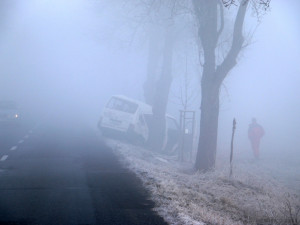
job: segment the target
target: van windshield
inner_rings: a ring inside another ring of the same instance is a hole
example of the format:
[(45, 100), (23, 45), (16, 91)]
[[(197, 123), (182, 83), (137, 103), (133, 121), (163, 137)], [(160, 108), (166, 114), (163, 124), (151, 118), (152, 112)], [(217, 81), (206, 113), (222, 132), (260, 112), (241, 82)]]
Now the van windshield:
[(114, 97), (108, 102), (107, 108), (116, 110), (128, 113), (134, 114), (136, 111), (138, 107), (138, 105), (132, 102), (130, 102), (126, 100)]

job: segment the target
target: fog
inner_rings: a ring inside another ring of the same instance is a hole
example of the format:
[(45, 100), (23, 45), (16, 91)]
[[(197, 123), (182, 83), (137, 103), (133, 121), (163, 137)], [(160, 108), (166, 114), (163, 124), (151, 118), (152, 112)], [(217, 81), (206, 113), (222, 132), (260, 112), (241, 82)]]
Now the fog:
[(1, 41), (0, 45), (1, 51), (1, 74), (0, 91), (1, 99), (16, 101), (23, 110), (40, 118), (52, 114), (60, 114), (69, 117), (79, 115), (86, 120), (96, 123), (103, 106), (112, 94), (120, 93), (129, 94), (133, 92), (137, 93), (140, 85), (131, 74), (143, 73), (143, 67), (138, 54), (131, 54), (108, 48), (109, 42), (102, 41), (102, 31), (97, 28), (103, 26), (96, 11), (85, 1), (17, 1), (9, 6), (9, 13), (1, 30)]
[[(146, 78), (147, 58), (147, 47), (145, 34), (132, 36), (134, 32), (122, 24), (122, 16), (116, 16), (113, 7), (103, 7), (96, 2), (87, 0), (45, 1), (36, 0), (16, 1), (11, 4), (3, 6), (4, 13), (0, 25), (0, 100), (15, 100), (25, 113), (34, 118), (39, 119), (59, 115), (63, 118), (82, 119), (95, 128), (102, 109), (112, 94), (121, 94), (143, 101), (143, 84)], [(277, 157), (296, 154), (295, 158), (299, 159), (300, 102), (299, 97), (300, 69), (299, 65), (300, 51), (300, 18), (299, 14), (300, 4), (295, 0), (288, 1), (272, 1), (270, 10), (266, 12), (252, 39), (252, 43), (242, 52), (237, 65), (225, 80), (221, 93), (221, 107), (219, 121), (219, 138), (218, 151), (225, 152), (229, 150), (232, 122), (233, 117), (237, 119), (235, 147), (240, 152), (250, 153), (250, 146), (247, 135), (248, 124), (254, 116), (265, 129), (266, 134), (262, 142), (262, 156), (272, 155), (276, 151)], [(189, 67), (196, 95), (191, 108), (199, 114), (200, 98), (200, 80), (197, 59), (192, 57)], [(168, 112), (178, 118), (180, 106), (174, 103), (181, 77), (176, 73), (171, 91)], [(245, 29), (254, 30), (257, 20), (248, 15), (249, 19)], [(177, 62), (176, 66), (184, 66), (186, 62)], [(174, 71), (180, 71), (179, 67)], [(180, 56), (181, 52), (175, 54)]]
[(228, 117), (236, 117), (237, 121), (237, 144), (241, 150), (248, 144), (247, 127), (252, 117), (256, 117), (259, 123), (265, 127), (266, 135), (262, 143), (262, 148), (268, 156), (285, 157), (286, 155), (295, 159), (299, 159), (299, 140), (298, 135), (300, 128), (300, 121), (299, 117), (300, 107), (300, 92), (298, 86), (300, 79), (300, 72), (298, 64), (300, 53), (300, 46), (299, 39), (300, 35), (299, 24), (299, 16), (296, 12), (300, 7), (299, 2), (293, 1), (279, 2), (275, 0), (272, 4), (271, 11), (267, 13), (264, 18), (253, 38), (253, 44), (248, 47), (243, 54), (238, 65), (231, 73), (225, 82), (229, 95), (224, 101), (223, 110), (220, 114), (220, 120), (223, 121), (222, 128), (228, 130), (230, 121), (225, 122)]

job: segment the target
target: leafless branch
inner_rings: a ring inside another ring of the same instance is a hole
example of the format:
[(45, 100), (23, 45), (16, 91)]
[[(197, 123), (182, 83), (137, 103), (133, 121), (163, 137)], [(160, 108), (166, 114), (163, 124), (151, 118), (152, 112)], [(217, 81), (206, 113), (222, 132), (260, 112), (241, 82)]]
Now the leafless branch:
[(237, 0), (222, 0), (222, 4), (223, 3), (225, 7), (229, 7), (233, 5), (237, 6), (236, 1)]
[(224, 27), (224, 13), (222, 4), (219, 2), (218, 6), (219, 4), (220, 14), (220, 27), (217, 33), (217, 38), (219, 38), (219, 37), (223, 31)]
[(230, 70), (235, 66), (237, 57), (241, 50), (244, 42), (244, 38), (242, 33), (245, 15), (249, 0), (247, 0), (243, 2), (246, 4), (241, 3), (239, 7), (235, 21), (233, 35), (232, 44), (230, 49), (226, 57), (222, 63), (222, 64), (217, 67), (216, 74), (218, 74), (218, 81), (220, 85)]

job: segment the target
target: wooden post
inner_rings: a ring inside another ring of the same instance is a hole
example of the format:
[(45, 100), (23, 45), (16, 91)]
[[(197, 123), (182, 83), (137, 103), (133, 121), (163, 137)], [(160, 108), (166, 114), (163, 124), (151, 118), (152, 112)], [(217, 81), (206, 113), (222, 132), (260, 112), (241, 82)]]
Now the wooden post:
[(233, 151), (233, 145), (234, 137), (236, 126), (236, 121), (234, 117), (233, 122), (232, 135), (231, 142), (231, 146), (230, 161), (230, 178), (232, 175), (232, 167)]

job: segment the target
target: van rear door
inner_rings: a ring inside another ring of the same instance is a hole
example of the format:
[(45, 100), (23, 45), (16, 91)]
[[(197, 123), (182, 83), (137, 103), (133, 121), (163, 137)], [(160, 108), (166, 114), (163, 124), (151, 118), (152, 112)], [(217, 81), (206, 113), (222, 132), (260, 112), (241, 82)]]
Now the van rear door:
[(134, 103), (128, 101), (117, 97), (112, 97), (103, 112), (103, 114), (101, 124), (102, 127), (106, 127), (122, 131), (127, 131), (129, 126), (129, 125), (133, 123), (135, 118), (135, 114), (138, 108), (138, 105)]

